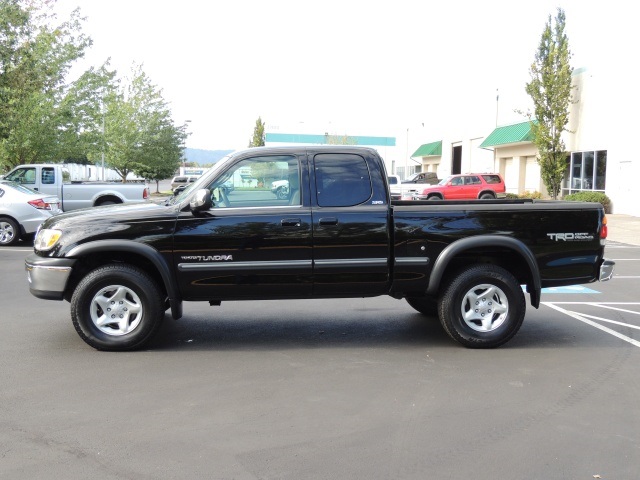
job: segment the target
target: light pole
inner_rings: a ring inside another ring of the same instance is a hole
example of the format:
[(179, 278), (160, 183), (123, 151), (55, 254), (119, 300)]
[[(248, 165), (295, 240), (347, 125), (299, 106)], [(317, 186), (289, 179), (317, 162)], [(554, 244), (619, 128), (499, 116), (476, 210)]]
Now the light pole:
[(187, 128), (189, 123), (191, 123), (191, 119), (190, 121), (189, 119), (184, 121), (184, 127), (183, 125), (184, 132), (182, 148), (182, 156), (183, 160), (182, 165), (182, 170), (181, 174), (185, 175), (186, 163), (186, 146)]
[(102, 116), (102, 140), (101, 157), (102, 181), (105, 181), (105, 109), (104, 96), (104, 92), (102, 92), (100, 108)]

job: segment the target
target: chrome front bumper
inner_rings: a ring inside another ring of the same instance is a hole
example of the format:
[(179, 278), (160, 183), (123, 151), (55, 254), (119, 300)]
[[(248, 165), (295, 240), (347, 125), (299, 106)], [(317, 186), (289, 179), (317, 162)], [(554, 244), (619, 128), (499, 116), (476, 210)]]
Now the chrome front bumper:
[(30, 293), (38, 298), (56, 300), (62, 300), (68, 279), (71, 273), (75, 260), (63, 258), (51, 258), (41, 257), (33, 254), (25, 259), (25, 267)]
[(614, 270), (615, 262), (608, 260), (604, 260), (600, 268), (599, 281), (606, 281), (610, 280), (613, 275)]

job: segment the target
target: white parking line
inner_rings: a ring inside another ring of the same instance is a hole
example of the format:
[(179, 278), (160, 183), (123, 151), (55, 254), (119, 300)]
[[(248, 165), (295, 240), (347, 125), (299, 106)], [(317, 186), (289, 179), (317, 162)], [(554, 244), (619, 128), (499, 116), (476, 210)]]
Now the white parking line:
[(614, 307), (607, 304), (604, 304), (598, 303), (594, 305), (601, 308), (609, 309), (622, 312), (631, 313), (631, 314), (640, 315), (640, 312)]
[(24, 249), (6, 248), (0, 248), (0, 252), (23, 252), (21, 253), (28, 252), (33, 252), (33, 249)]
[(585, 314), (580, 314), (581, 316), (604, 322), (627, 327), (629, 328), (636, 329), (640, 330), (640, 326), (634, 325), (603, 318), (591, 315)]
[[(640, 348), (640, 342), (602, 325), (585, 317), (590, 316), (581, 314), (567, 310), (553, 303), (547, 302), (542, 302), (542, 304), (567, 315), (584, 323), (592, 326), (600, 330), (610, 334), (635, 346)], [(604, 305), (602, 303), (592, 302), (557, 302), (560, 303), (587, 304), (600, 306)], [(640, 305), (640, 303), (636, 303), (624, 302), (615, 304), (636, 305)]]

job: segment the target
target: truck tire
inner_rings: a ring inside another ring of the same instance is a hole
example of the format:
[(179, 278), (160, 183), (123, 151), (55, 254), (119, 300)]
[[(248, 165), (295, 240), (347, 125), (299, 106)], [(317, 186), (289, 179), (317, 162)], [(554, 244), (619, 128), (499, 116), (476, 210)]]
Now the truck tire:
[(117, 204), (122, 203), (119, 199), (116, 199), (108, 197), (108, 198), (103, 199), (96, 202), (95, 206), (104, 206)]
[(78, 284), (71, 298), (71, 317), (76, 331), (85, 342), (98, 350), (113, 351), (123, 351), (141, 348), (153, 336), (160, 326), (164, 317), (164, 296), (153, 279), (142, 270), (134, 266), (123, 264), (110, 264), (93, 269)]
[(289, 197), (289, 187), (281, 186), (282, 187), (278, 187), (276, 191), (276, 195), (277, 199), (282, 200), (287, 200)]
[(0, 220), (0, 246), (9, 246), (14, 245), (18, 243), (20, 239), (20, 228), (17, 222), (10, 218), (6, 217), (2, 217)]
[(409, 305), (417, 311), (427, 316), (437, 318), (438, 316), (438, 302), (436, 297), (428, 296), (422, 297), (406, 297), (405, 299)]
[(494, 194), (488, 192), (484, 192), (480, 197), (480, 199), (494, 199), (496, 198)]
[(521, 327), (526, 309), (524, 294), (516, 278), (504, 268), (490, 264), (477, 264), (462, 270), (446, 284), (438, 305), (440, 321), (444, 329), (451, 338), (468, 348), (495, 348), (509, 341)]

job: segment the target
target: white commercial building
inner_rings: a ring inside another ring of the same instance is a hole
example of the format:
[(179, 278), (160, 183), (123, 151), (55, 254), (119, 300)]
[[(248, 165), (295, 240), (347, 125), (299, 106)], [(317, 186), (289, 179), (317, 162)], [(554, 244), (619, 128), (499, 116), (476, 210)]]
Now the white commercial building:
[[(297, 144), (342, 144), (371, 146), (377, 149), (385, 161), (388, 173), (398, 174), (403, 180), (418, 171), (436, 172), (439, 178), (458, 173), (498, 172), (504, 176), (508, 193), (540, 192), (543, 196), (547, 195), (540, 173), (540, 167), (537, 161), (537, 149), (532, 142), (529, 120), (513, 124), (496, 126), (493, 130), (484, 127), (460, 126), (460, 131), (455, 127), (438, 138), (429, 138), (425, 128), (406, 129), (406, 140), (400, 137), (401, 145), (396, 145), (396, 137), (335, 135), (309, 126), (286, 129), (287, 133), (283, 133), (281, 128), (267, 126), (266, 145)], [(634, 194), (634, 188), (640, 176), (640, 162), (634, 158), (635, 129), (630, 117), (640, 110), (639, 96), (612, 72), (601, 72), (597, 74), (586, 69), (575, 69), (573, 76), (572, 102), (570, 106), (570, 120), (563, 137), (569, 158), (561, 195), (582, 191), (603, 191), (611, 200), (612, 212), (640, 216), (640, 203)]]

